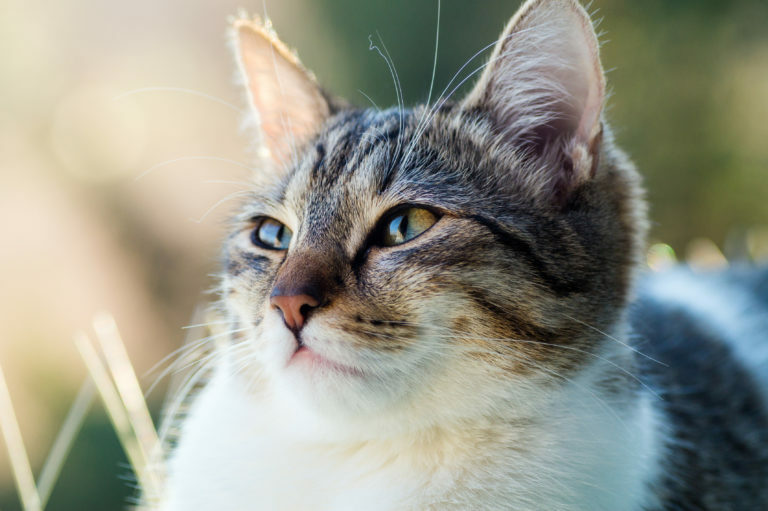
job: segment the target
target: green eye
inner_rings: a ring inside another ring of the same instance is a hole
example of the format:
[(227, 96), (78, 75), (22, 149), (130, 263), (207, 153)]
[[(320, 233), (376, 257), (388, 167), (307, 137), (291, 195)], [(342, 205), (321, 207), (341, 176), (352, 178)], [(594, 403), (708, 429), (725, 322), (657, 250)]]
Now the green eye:
[(264, 217), (257, 220), (257, 224), (251, 235), (251, 241), (256, 245), (265, 248), (275, 250), (286, 250), (290, 243), (292, 236), (292, 231), (285, 225), (271, 218)]
[(426, 209), (413, 207), (407, 209), (401, 210), (387, 220), (382, 233), (380, 243), (383, 246), (395, 246), (406, 242), (418, 236), (424, 232), (437, 222), (438, 218), (435, 214)]

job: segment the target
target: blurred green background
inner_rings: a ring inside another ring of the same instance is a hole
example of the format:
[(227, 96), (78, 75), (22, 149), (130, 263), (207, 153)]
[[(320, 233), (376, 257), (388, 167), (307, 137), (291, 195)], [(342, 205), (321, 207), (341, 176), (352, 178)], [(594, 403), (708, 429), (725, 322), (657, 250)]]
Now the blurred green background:
[[(243, 94), (234, 84), (234, 67), (225, 36), (226, 19), (240, 7), (263, 14), (261, 1), (187, 0), (117, 2), (98, 0), (1, 0), (0, 47), (4, 49), (0, 83), (0, 362), (5, 370), (34, 468), (38, 471), (85, 371), (70, 338), (77, 329), (87, 329), (94, 314), (105, 308), (115, 315), (140, 375), (181, 343), (195, 304), (207, 297), (229, 202), (208, 211), (241, 185), (220, 182), (247, 179), (241, 165), (249, 162), (248, 142), (239, 130)], [(718, 247), (732, 257), (764, 258), (768, 252), (768, 5), (765, 0), (595, 0), (590, 7), (600, 21), (603, 60), (612, 93), (607, 114), (619, 141), (645, 175), (653, 223), (652, 240), (669, 244), (681, 257), (697, 257), (699, 247)], [(283, 40), (293, 46), (325, 87), (363, 106), (366, 93), (379, 105), (395, 104), (394, 88), (384, 61), (368, 48), (368, 36), (379, 32), (394, 60), (407, 104), (425, 100), (432, 71), (437, 0), (370, 2), (355, 0), (266, 0), (266, 8)], [(116, 510), (124, 507), (131, 493), (126, 461), (100, 407), (95, 407), (58, 484), (48, 510)], [(520, 2), (443, 0), (435, 88), (440, 92), (467, 58), (495, 39)], [(0, 510), (20, 509), (11, 479), (4, 445), (0, 442)], [(162, 385), (150, 398), (157, 409), (163, 391)], [(147, 375), (142, 381), (148, 387), (155, 376)]]

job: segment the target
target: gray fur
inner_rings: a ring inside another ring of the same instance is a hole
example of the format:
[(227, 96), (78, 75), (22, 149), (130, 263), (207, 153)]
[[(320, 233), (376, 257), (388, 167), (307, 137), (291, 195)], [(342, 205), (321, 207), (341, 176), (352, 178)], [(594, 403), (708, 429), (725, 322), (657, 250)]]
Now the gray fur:
[[(380, 111), (347, 107), (301, 84), (324, 113), (304, 117), (324, 119), (311, 135), (291, 140), (291, 161), (271, 161), (235, 222), (224, 249), (221, 309), (242, 329), (256, 329), (277, 282), (321, 282), (324, 300), (307, 313), (307, 321), (322, 317), (353, 350), (375, 360), (391, 360), (419, 350), (436, 317), (441, 319), (438, 350), (462, 346), (472, 364), (506, 381), (557, 388), (600, 365), (601, 383), (595, 395), (610, 400), (620, 417), (650, 395), (663, 421), (656, 433), (662, 444), (659, 468), (646, 486), (662, 510), (760, 509), (768, 506), (768, 415), (761, 383), (721, 336), (702, 328), (685, 304), (671, 306), (651, 285), (641, 284), (641, 298), (633, 302), (632, 293), (644, 250), (647, 221), (640, 178), (626, 156), (616, 147), (609, 127), (600, 116), (605, 89), (595, 36), (584, 10), (574, 0), (532, 0), (510, 22), (474, 91), (462, 101)], [(431, 209), (441, 218), (419, 237), (395, 248), (377, 245), (377, 233), (389, 213), (405, 205)], [(290, 248), (284, 252), (255, 247), (249, 237), (262, 216), (276, 218), (294, 230)], [(386, 388), (387, 398), (396, 403), (413, 398), (436, 355), (418, 360), (412, 374), (401, 370), (396, 383)], [(765, 319), (767, 290), (742, 275), (723, 278), (753, 305), (749, 312)], [(564, 46), (557, 38), (564, 30), (580, 65), (556, 57)], [(270, 97), (270, 78), (249, 77), (253, 94)], [(478, 401), (488, 401), (487, 412), (508, 404), (478, 390)], [(287, 54), (270, 32), (271, 44)], [(249, 342), (246, 333), (232, 342)]]

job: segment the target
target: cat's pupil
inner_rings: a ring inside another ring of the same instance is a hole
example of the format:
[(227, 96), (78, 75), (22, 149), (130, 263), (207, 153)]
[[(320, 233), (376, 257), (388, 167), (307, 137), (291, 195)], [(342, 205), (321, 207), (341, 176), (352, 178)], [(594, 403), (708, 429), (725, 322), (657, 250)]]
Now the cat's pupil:
[(400, 215), (393, 220), (390, 224), (390, 236), (394, 239), (400, 240), (404, 240), (407, 232), (408, 224), (408, 218), (404, 215)]
[(271, 249), (283, 250), (287, 249), (292, 237), (292, 232), (283, 224), (271, 218), (265, 218), (260, 223), (253, 233), (252, 238), (256, 245)]
[(421, 208), (410, 208), (390, 219), (380, 242), (382, 246), (392, 246), (404, 243), (418, 236), (431, 227), (438, 219), (436, 215), (427, 209)]

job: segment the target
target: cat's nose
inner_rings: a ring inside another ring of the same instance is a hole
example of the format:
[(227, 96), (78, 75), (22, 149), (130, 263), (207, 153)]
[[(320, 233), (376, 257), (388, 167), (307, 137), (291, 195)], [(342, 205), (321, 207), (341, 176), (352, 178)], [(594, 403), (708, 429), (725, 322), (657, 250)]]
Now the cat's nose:
[(306, 294), (285, 295), (273, 293), (270, 299), (271, 305), (281, 311), (286, 326), (291, 330), (296, 333), (301, 330), (310, 311), (319, 305), (319, 300), (313, 296)]
[(318, 309), (328, 304), (330, 298), (336, 287), (334, 283), (338, 278), (333, 268), (337, 266), (328, 251), (324, 252), (305, 250), (288, 256), (278, 272), (270, 297), (270, 305), (281, 312), (286, 326), (296, 334), (305, 326), (309, 315)]

